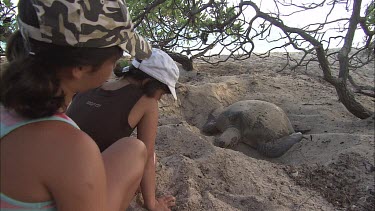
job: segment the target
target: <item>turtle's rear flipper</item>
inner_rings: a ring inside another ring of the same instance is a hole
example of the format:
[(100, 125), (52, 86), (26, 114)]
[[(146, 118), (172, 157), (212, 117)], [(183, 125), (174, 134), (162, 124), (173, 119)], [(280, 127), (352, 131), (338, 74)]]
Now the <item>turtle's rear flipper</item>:
[(271, 141), (267, 143), (261, 144), (257, 146), (257, 151), (266, 156), (272, 158), (280, 157), (281, 156), (287, 151), (296, 143), (297, 143), (301, 140), (303, 136), (302, 133), (298, 132), (299, 133), (294, 133), (288, 136), (283, 137), (279, 139)]

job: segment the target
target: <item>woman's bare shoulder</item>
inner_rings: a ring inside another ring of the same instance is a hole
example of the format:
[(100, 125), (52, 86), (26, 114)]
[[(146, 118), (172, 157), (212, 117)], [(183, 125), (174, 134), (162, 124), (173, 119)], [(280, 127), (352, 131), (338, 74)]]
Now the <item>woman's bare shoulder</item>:
[(95, 142), (84, 132), (67, 123), (60, 121), (46, 121), (42, 122), (35, 123), (29, 129), (36, 132), (32, 134), (40, 143), (50, 147), (64, 147), (61, 149), (69, 148), (82, 147), (86, 147), (94, 144), (95, 147)]
[(48, 140), (52, 142), (44, 145), (49, 153), (45, 155), (50, 159), (43, 162), (43, 169), (45, 172), (43, 173), (42, 182), (54, 196), (56, 202), (62, 204), (68, 204), (76, 201), (79, 203), (78, 199), (87, 200), (97, 197), (97, 198), (105, 198), (105, 180), (106, 182), (104, 163), (98, 147), (94, 141), (85, 133), (69, 125), (56, 122), (54, 126), (53, 124), (48, 125), (49, 129), (54, 133), (50, 136), (55, 140)]
[(80, 130), (65, 122), (59, 121), (44, 121), (42, 122), (38, 122), (23, 126), (8, 134), (2, 141), (2, 145), (10, 151), (19, 152), (30, 158), (29, 162), (34, 161), (44, 165), (53, 167), (55, 165), (60, 165), (59, 162), (68, 162), (72, 160), (66, 159), (61, 160), (60, 158), (69, 158), (67, 157), (85, 159), (85, 155), (89, 159), (96, 156), (100, 156), (100, 152), (95, 142), (87, 134)]
[[(50, 135), (43, 137), (44, 139), (45, 146), (53, 150), (66, 153), (66, 155), (83, 158), (85, 154), (93, 153), (94, 154), (100, 154), (98, 147), (91, 137), (84, 132), (76, 128), (71, 125), (61, 122), (56, 121), (45, 126), (49, 128), (45, 131), (49, 131)], [(47, 138), (50, 137), (51, 139)]]
[[(69, 187), (71, 189), (78, 186), (77, 182), (87, 182), (91, 184), (103, 179), (104, 169), (102, 158), (99, 150), (96, 144), (88, 135), (69, 124), (59, 121), (44, 121), (26, 125), (17, 129), (9, 134), (1, 140), (1, 149), (2, 157), (8, 158), (1, 161), (10, 165), (6, 172), (18, 175), (24, 175), (29, 178), (33, 178), (38, 181), (52, 193), (56, 193)], [(20, 176), (17, 179), (28, 181)], [(15, 167), (20, 166), (21, 168)]]
[[(52, 175), (54, 176), (44, 179), (48, 180), (52, 178), (67, 182), (67, 177), (72, 174), (79, 177), (86, 177), (89, 172), (87, 170), (91, 171), (95, 169), (104, 170), (102, 160), (101, 154), (98, 147), (91, 137), (82, 131), (77, 129), (72, 126), (62, 122), (56, 122), (45, 125), (40, 125), (40, 127), (46, 127), (46, 134), (44, 137), (40, 137), (42, 140), (38, 142), (43, 148), (44, 152), (42, 156), (46, 158), (43, 162), (44, 169), (51, 172), (44, 175)], [(45, 181), (48, 183), (55, 183), (57, 181)]]

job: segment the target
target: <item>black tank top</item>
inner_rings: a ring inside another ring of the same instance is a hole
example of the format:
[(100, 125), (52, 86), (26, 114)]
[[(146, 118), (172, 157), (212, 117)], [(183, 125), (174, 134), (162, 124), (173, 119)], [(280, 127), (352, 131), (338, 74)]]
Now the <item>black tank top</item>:
[(129, 137), (133, 131), (128, 122), (129, 113), (134, 106), (142, 96), (143, 94), (142, 90), (136, 86), (131, 84), (123, 87), (117, 90), (104, 90), (100, 88), (93, 89), (82, 93), (77, 94), (74, 98), (67, 111), (66, 114), (75, 121), (82, 131), (86, 132), (98, 145), (101, 151), (103, 151), (119, 139), (125, 137)]

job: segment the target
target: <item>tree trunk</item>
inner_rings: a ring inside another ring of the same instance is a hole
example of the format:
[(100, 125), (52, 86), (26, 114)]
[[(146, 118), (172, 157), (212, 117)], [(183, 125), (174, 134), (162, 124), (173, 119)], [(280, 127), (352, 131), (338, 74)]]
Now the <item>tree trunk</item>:
[(195, 68), (193, 66), (193, 61), (186, 56), (178, 53), (167, 51), (169, 52), (166, 52), (173, 60), (181, 64), (186, 71), (191, 71)]
[[(370, 117), (373, 113), (365, 108), (364, 106), (357, 101), (355, 99), (354, 95), (348, 87), (347, 88), (346, 78), (334, 78), (331, 74), (331, 72), (329, 64), (323, 48), (322, 45), (320, 45), (316, 47), (316, 50), (319, 63), (320, 64), (323, 71), (324, 79), (335, 87), (338, 97), (341, 102), (347, 109), (350, 112), (357, 117), (363, 119)], [(341, 65), (339, 70), (344, 71), (349, 71), (348, 68), (344, 69)]]
[(368, 110), (358, 102), (356, 101), (354, 96), (352, 92), (348, 89), (346, 84), (342, 79), (340, 80), (340, 79), (335, 81), (338, 83), (333, 84), (337, 92), (339, 99), (348, 110), (350, 112), (357, 117), (363, 119), (365, 119), (373, 115), (371, 111)]

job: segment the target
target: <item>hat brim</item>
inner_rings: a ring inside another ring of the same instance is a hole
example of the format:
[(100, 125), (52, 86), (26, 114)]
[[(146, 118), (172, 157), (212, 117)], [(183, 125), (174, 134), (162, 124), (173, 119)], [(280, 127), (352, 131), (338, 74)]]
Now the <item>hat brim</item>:
[(121, 48), (121, 49), (125, 51), (132, 56), (133, 56), (138, 59), (142, 59), (140, 60), (146, 59), (150, 57), (152, 53), (152, 49), (149, 43), (142, 37), (135, 33), (134, 34), (127, 42), (125, 42), (117, 45)]
[(177, 100), (177, 95), (175, 89), (175, 87), (168, 86), (169, 89), (171, 93), (175, 100)]

